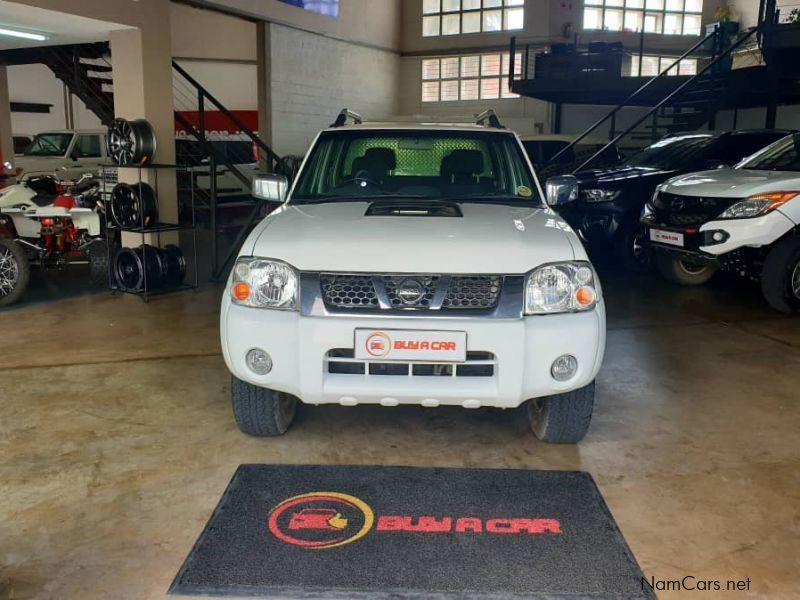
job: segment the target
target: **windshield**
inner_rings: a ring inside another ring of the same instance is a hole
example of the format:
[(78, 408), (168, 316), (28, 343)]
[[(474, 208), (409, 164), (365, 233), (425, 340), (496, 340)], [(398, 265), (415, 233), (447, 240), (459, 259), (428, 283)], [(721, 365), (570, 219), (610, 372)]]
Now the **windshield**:
[(712, 142), (714, 138), (710, 136), (694, 136), (690, 137), (682, 137), (668, 138), (655, 143), (635, 154), (625, 162), (625, 166), (645, 167), (661, 169), (681, 169), (690, 167)]
[(736, 168), (762, 170), (787, 171), (800, 171), (800, 138), (797, 134), (793, 134), (782, 139), (769, 146), (761, 152), (736, 166)]
[(73, 136), (71, 133), (44, 133), (36, 135), (25, 153), (26, 156), (64, 156), (71, 141)]
[(363, 200), (375, 201), (384, 198), (407, 198), (476, 201), (518, 202), (528, 205), (541, 205), (533, 178), (516, 138), (508, 133), (476, 131), (384, 130), (349, 130), (323, 133), (311, 153), (294, 190), (292, 203), (303, 203)]

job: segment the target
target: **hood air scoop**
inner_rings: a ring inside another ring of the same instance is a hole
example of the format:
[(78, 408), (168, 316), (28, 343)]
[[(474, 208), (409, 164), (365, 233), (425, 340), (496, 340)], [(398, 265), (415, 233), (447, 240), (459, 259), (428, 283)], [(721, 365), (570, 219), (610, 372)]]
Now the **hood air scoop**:
[(411, 217), (463, 217), (462, 212), (458, 204), (447, 202), (437, 201), (433, 202), (375, 202), (369, 205), (364, 216), (388, 216)]

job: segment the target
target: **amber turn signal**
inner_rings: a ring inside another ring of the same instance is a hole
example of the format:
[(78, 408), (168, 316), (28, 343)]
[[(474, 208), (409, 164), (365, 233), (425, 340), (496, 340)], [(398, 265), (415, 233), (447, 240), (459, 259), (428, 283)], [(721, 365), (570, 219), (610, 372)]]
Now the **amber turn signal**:
[(581, 286), (576, 292), (576, 297), (577, 303), (581, 306), (590, 306), (595, 302), (596, 298), (596, 294), (593, 288), (589, 286)]
[(235, 284), (232, 288), (232, 296), (238, 301), (242, 302), (248, 299), (250, 295), (250, 289), (248, 283), (240, 282)]

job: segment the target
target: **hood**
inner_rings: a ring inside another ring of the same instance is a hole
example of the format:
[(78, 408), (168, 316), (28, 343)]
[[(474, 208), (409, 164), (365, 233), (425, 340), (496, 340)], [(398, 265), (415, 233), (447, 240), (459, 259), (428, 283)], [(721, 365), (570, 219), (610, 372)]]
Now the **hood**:
[(619, 185), (623, 185), (628, 181), (632, 179), (653, 178), (665, 178), (675, 174), (676, 170), (667, 170), (644, 167), (628, 166), (623, 165), (615, 168), (590, 170), (577, 173), (576, 175), (582, 188), (586, 188), (588, 185), (599, 184), (606, 185), (612, 187)]
[(365, 216), (369, 202), (345, 202), (313, 205), (285, 205), (262, 221), (243, 248), (243, 253), (283, 260), (300, 270), (308, 271), (485, 273), (522, 274), (543, 263), (585, 258), (585, 254), (576, 236), (564, 221), (549, 209), (461, 203), (463, 217)]
[(680, 195), (717, 197), (744, 198), (754, 194), (768, 192), (800, 189), (800, 173), (796, 172), (738, 169), (717, 169), (694, 173), (674, 178), (664, 184), (662, 191)]

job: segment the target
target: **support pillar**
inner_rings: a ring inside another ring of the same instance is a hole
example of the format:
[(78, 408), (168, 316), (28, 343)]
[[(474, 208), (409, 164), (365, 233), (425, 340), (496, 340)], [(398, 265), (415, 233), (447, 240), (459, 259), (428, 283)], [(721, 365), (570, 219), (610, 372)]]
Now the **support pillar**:
[(0, 65), (0, 182), (6, 182), (2, 177), (6, 172), (6, 168), (3, 166), (5, 162), (14, 163), (13, 136), (11, 119), (10, 100), (8, 88), (7, 69), (5, 65)]
[[(272, 147), (272, 139), (273, 135), (272, 126), (272, 104), (271, 39), (271, 23), (260, 20), (257, 24), (257, 78), (258, 100), (258, 135), (268, 146)], [(259, 165), (261, 172), (269, 172), (271, 162), (261, 151)]]
[[(175, 164), (175, 134), (174, 125), (172, 57), (169, 3), (153, 5), (154, 12), (140, 28), (111, 31), (110, 38), (113, 72), (115, 116), (131, 120), (141, 118), (146, 119), (154, 129), (157, 143), (155, 162), (163, 164)], [(177, 187), (174, 170), (163, 169), (158, 171), (156, 192), (158, 196), (160, 221), (178, 223)], [(119, 171), (119, 180), (134, 184), (138, 179), (137, 169), (122, 168)], [(137, 245), (142, 242), (139, 235), (123, 234), (123, 245)], [(145, 169), (142, 173), (142, 179), (155, 186), (156, 177), (154, 171)]]

